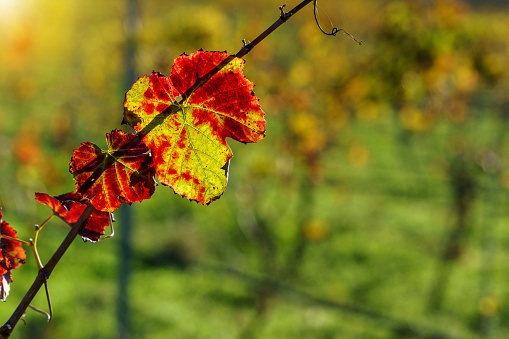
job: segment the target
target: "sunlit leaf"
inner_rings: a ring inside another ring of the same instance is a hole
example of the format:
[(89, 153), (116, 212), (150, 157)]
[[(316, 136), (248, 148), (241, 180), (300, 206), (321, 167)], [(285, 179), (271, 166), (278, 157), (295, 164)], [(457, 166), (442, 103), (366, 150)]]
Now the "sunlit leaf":
[[(77, 222), (79, 218), (86, 208), (89, 200), (78, 193), (72, 192), (65, 194), (52, 197), (45, 193), (36, 193), (36, 200), (48, 206), (63, 219), (70, 224)], [(87, 220), (85, 224), (85, 228), (79, 233), (85, 241), (97, 242), (104, 233), (105, 228), (109, 226), (111, 217), (111, 222), (114, 221), (112, 213), (95, 210)]]
[[(136, 129), (153, 154), (157, 177), (161, 183), (171, 186), (176, 193), (206, 205), (221, 196), (226, 188), (229, 162), (233, 154), (225, 139), (230, 138), (245, 143), (258, 141), (264, 137), (265, 129), (264, 114), (253, 91), (254, 84), (242, 75), (244, 64), (242, 59), (231, 57), (227, 53), (198, 51), (190, 55), (182, 55), (176, 59), (169, 78), (157, 72), (138, 79), (126, 95), (124, 121)], [(193, 87), (197, 79), (205, 75), (225, 60), (230, 62), (202, 86), (192, 92), (189, 96), (185, 98), (186, 91)]]
[(113, 212), (123, 203), (130, 204), (134, 202), (140, 202), (151, 197), (155, 189), (154, 170), (152, 159), (148, 150), (142, 141), (132, 134), (127, 134), (117, 129), (106, 135), (108, 150), (104, 151), (91, 142), (82, 143), (80, 147), (74, 151), (70, 165), (70, 172), (74, 175), (77, 191), (89, 199), (96, 209), (107, 212)]
[[(12, 281), (12, 274), (11, 270), (15, 269), (23, 264), (24, 264), (26, 256), (25, 251), (22, 247), (20, 242), (10, 240), (4, 238), (0, 238), (0, 274), (1, 278), (0, 289), (0, 300), (5, 301), (10, 292), (10, 284)], [(0, 207), (0, 234), (16, 239), (18, 239), (17, 234), (7, 222), (3, 221), (1, 209)]]

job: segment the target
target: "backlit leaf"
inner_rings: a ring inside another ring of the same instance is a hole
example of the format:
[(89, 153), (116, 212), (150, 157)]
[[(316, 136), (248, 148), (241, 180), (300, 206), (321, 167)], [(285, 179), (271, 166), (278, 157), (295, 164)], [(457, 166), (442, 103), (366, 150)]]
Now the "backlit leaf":
[[(77, 222), (79, 218), (86, 208), (89, 200), (78, 193), (73, 192), (52, 197), (45, 193), (36, 193), (36, 200), (39, 202), (48, 206), (63, 219), (70, 224)], [(95, 210), (87, 220), (85, 224), (85, 228), (79, 233), (85, 241), (97, 242), (104, 233), (105, 228), (109, 226), (110, 222), (110, 213), (97, 210)], [(111, 215), (111, 221), (114, 221), (112, 213)]]
[[(10, 284), (12, 281), (12, 275), (11, 270), (15, 269), (23, 264), (24, 264), (26, 256), (25, 251), (22, 247), (21, 243), (0, 237), (0, 274), (1, 278), (0, 289), (0, 300), (5, 301), (10, 292)], [(0, 207), (0, 234), (13, 238), (18, 239), (17, 234), (8, 223), (2, 220), (2, 213)]]
[[(258, 141), (264, 137), (265, 129), (264, 114), (253, 91), (254, 84), (242, 76), (244, 61), (221, 52), (205, 52), (201, 50), (190, 55), (183, 54), (175, 60), (170, 77), (154, 72), (138, 79), (131, 89), (126, 93), (124, 121), (136, 129), (147, 146), (152, 151), (157, 177), (161, 183), (171, 186), (176, 193), (206, 205), (221, 196), (226, 188), (229, 162), (233, 154), (225, 139), (230, 138), (245, 143)], [(230, 62), (202, 86), (187, 94), (199, 78), (207, 74), (224, 61)]]
[(96, 209), (107, 212), (113, 212), (123, 203), (129, 204), (150, 198), (155, 189), (154, 177), (155, 173), (150, 153), (142, 141), (132, 134), (127, 134), (119, 130), (115, 130), (106, 135), (108, 150), (104, 151), (94, 144), (89, 142), (83, 143), (75, 150), (70, 162), (70, 172), (74, 175), (77, 191), (89, 199)]

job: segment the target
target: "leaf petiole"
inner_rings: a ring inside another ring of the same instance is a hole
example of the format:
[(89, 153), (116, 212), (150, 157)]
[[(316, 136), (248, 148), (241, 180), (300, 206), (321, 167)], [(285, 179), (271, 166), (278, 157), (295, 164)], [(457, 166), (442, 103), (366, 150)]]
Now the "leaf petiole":
[(39, 233), (42, 229), (55, 215), (53, 212), (41, 225), (36, 225), (35, 230), (34, 238), (30, 243), (29, 247), (31, 248), (36, 260), (37, 265), (39, 270), (40, 270), (45, 266), (43, 266), (39, 255), (37, 249), (37, 242)]
[(18, 242), (30, 247), (32, 246), (32, 243), (28, 241), (26, 241), (19, 239), (13, 238), (9, 236), (0, 234), (0, 238), (6, 239), (12, 241)]

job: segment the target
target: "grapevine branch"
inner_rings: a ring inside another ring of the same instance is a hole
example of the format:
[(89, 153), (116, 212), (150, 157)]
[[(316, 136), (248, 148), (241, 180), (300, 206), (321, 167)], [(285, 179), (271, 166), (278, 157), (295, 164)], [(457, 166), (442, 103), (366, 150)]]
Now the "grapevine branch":
[(251, 50), (275, 30), (295, 14), (307, 5), (312, 2), (314, 3), (314, 13), (316, 22), (320, 30), (327, 35), (335, 35), (340, 31), (344, 31), (346, 34), (360, 45), (363, 42), (358, 40), (344, 29), (333, 28), (332, 33), (325, 32), (318, 22), (317, 13), (317, 0), (304, 0), (288, 12), (284, 12), (284, 8), (287, 4), (284, 4), (279, 7), (280, 13), (280, 18), (276, 21), (268, 28), (250, 43), (246, 44), (244, 39), (244, 46), (234, 55), (227, 58), (208, 73), (200, 78), (198, 78), (194, 85), (189, 88), (182, 96), (181, 100), (179, 100), (179, 105), (183, 103), (191, 94), (208, 81), (235, 58), (241, 58), (248, 54)]
[(182, 96), (182, 99), (178, 102), (181, 104), (194, 92), (208, 81), (235, 58), (241, 58), (248, 54), (251, 50), (275, 30), (284, 23), (292, 16), (314, 0), (304, 0), (290, 11), (286, 13), (283, 10), (286, 5), (279, 6), (281, 13), (279, 19), (275, 22), (255, 39), (247, 44), (244, 43), (243, 47), (234, 55), (232, 55), (227, 58), (208, 73), (197, 79), (194, 85), (189, 88)]
[(0, 329), (0, 339), (8, 338), (19, 321), (40, 289), (46, 282), (55, 267), (79, 233), (85, 226), (87, 220), (95, 209), (92, 204), (89, 203), (84, 211), (76, 223), (70, 225), (72, 228), (62, 242), (46, 265), (40, 270), (32, 285), (27, 292), (14, 312), (9, 319)]
[[(314, 1), (315, 18), (320, 29), (324, 33), (328, 35), (333, 35), (342, 30), (360, 44), (360, 42), (343, 29), (334, 28), (331, 34), (326, 33), (319, 25), (316, 15), (317, 0), (304, 0), (288, 12), (283, 11), (286, 5), (279, 6), (280, 14), (280, 18), (250, 43), (244, 43), (243, 47), (234, 55), (230, 56), (205, 75), (197, 79), (195, 83), (178, 99), (178, 105), (171, 105), (167, 111), (161, 113), (153, 119), (153, 122), (148, 124), (142, 131), (139, 131), (137, 137), (129, 144), (126, 147), (137, 144), (139, 140), (157, 126), (157, 124), (167, 116), (173, 114), (180, 109), (179, 106), (195, 91), (206, 83), (216, 74), (229, 64), (234, 58), (242, 58), (247, 54), (270, 34), (308, 4)], [(46, 283), (56, 265), (65, 253), (73, 241), (84, 228), (87, 220), (96, 209), (91, 203), (89, 203), (77, 222), (70, 225), (71, 229), (59, 247), (45, 266), (42, 266), (37, 254), (36, 256), (39, 272), (33, 283), (10, 318), (0, 329), (0, 339), (9, 338), (13, 330), (23, 315), (33, 299), (43, 285), (47, 287)], [(78, 192), (84, 193), (97, 178), (102, 174), (98, 172), (94, 172), (80, 188)], [(106, 166), (111, 166), (114, 161), (110, 161)], [(52, 313), (50, 302), (50, 317)], [(35, 245), (33, 249), (36, 254)], [(37, 237), (38, 231), (35, 232)], [(103, 167), (101, 172), (105, 170)]]

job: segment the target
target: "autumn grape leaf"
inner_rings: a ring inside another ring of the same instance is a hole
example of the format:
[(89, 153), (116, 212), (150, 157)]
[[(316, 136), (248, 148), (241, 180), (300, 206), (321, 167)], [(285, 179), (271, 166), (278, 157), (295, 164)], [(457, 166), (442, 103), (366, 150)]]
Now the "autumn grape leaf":
[(77, 192), (88, 198), (96, 209), (106, 212), (113, 212), (123, 203), (130, 204), (134, 202), (140, 202), (151, 197), (155, 189), (155, 182), (154, 178), (155, 172), (150, 153), (142, 141), (133, 134), (127, 134), (117, 129), (106, 135), (108, 150), (104, 151), (91, 142), (82, 143), (79, 148), (74, 151), (70, 164), (70, 171), (74, 176)]
[[(176, 193), (206, 205), (221, 196), (226, 188), (229, 162), (233, 155), (225, 139), (229, 138), (245, 143), (258, 141), (264, 137), (265, 129), (264, 114), (253, 91), (254, 84), (243, 76), (244, 60), (233, 57), (223, 52), (205, 52), (201, 50), (190, 55), (184, 54), (176, 58), (169, 78), (158, 72), (139, 78), (126, 94), (124, 117), (123, 122), (129, 124), (137, 130), (148, 148), (152, 151), (156, 173), (160, 182), (173, 188)], [(197, 80), (225, 62), (229, 62), (202, 86), (194, 89)]]
[[(25, 251), (19, 242), (3, 238), (0, 238), (0, 274), (1, 278), (0, 289), (0, 300), (5, 302), (10, 290), (10, 284), (12, 281), (12, 274), (11, 270), (15, 269), (25, 263), (26, 256)], [(18, 239), (17, 234), (8, 223), (2, 220), (2, 213), (0, 207), (0, 234), (11, 238)]]
[[(69, 224), (76, 223), (90, 201), (80, 194), (75, 192), (65, 194), (52, 197), (45, 193), (35, 193), (37, 201), (48, 206), (65, 221)], [(95, 210), (87, 220), (84, 227), (79, 233), (85, 241), (97, 242), (104, 233), (105, 228), (109, 226), (112, 221), (114, 221), (112, 213)]]

